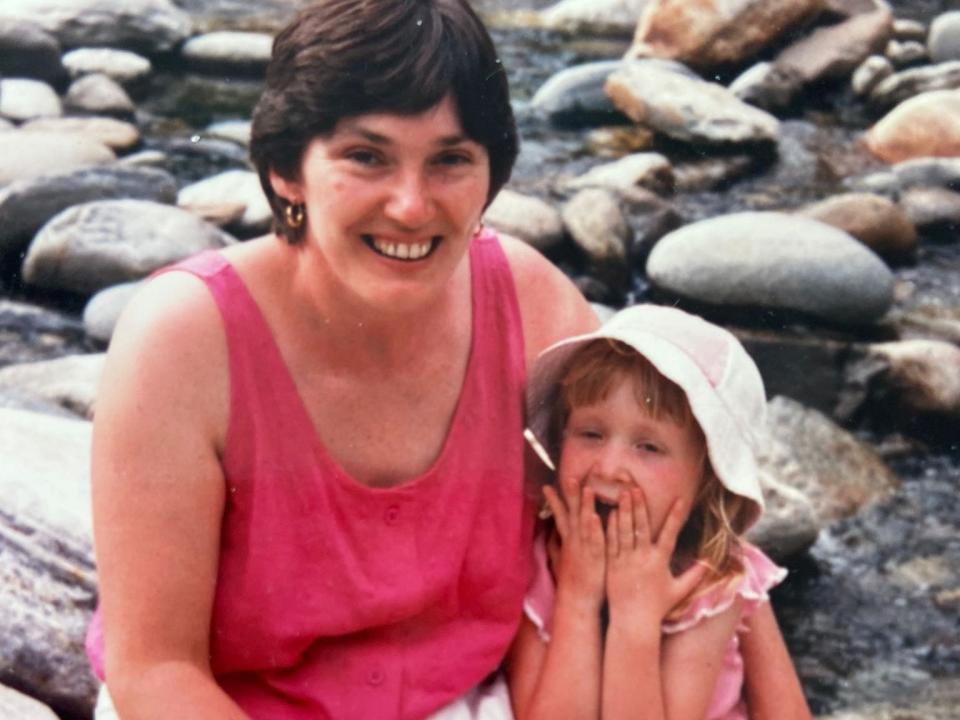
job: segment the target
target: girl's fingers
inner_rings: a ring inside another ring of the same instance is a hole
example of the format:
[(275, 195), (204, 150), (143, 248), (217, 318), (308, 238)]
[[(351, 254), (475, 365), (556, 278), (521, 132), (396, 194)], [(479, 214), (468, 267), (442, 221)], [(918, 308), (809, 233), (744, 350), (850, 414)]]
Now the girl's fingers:
[(659, 545), (669, 554), (672, 555), (680, 532), (684, 524), (685, 518), (685, 513), (681, 499), (677, 498), (671, 506), (667, 514), (656, 542)]
[(592, 488), (585, 484), (582, 490), (582, 498), (579, 516), (581, 536), (587, 538), (591, 538), (599, 526), (599, 517), (596, 513), (595, 504), (595, 494)]
[(570, 516), (574, 518), (578, 517), (580, 513), (580, 502), (581, 484), (578, 478), (574, 476), (567, 476), (560, 478), (560, 484), (563, 495), (563, 499), (568, 507)]
[(607, 555), (609, 560), (617, 559), (620, 551), (619, 540), (619, 531), (618, 512), (610, 512), (607, 518), (606, 535), (606, 541)]
[(630, 490), (631, 503), (633, 508), (633, 513), (632, 517), (634, 526), (635, 543), (638, 547), (648, 545), (652, 542), (652, 536), (649, 517), (649, 509), (646, 503), (642, 488), (636, 487)]
[(552, 512), (555, 526), (561, 538), (567, 538), (569, 531), (569, 524), (566, 507), (553, 487), (547, 485), (543, 487), (543, 491), (546, 501)]
[(618, 540), (620, 550), (624, 552), (634, 548), (636, 545), (633, 499), (631, 492), (621, 490), (618, 497), (618, 505), (616, 513), (611, 513), (611, 515), (616, 515), (618, 524)]

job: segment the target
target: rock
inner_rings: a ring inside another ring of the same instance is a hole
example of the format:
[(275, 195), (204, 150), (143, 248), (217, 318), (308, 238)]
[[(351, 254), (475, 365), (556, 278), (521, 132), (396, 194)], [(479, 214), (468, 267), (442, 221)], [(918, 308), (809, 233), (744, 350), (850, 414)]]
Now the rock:
[(691, 3), (687, 0), (652, 0), (637, 26), (632, 47), (626, 57), (658, 57), (675, 59), (696, 68), (709, 68), (719, 65), (740, 64), (755, 56), (784, 33), (820, 11), (821, 0), (731, 0), (727, 2)]
[(666, 69), (663, 65), (646, 62), (624, 63), (608, 77), (604, 88), (617, 107), (633, 120), (677, 140), (697, 144), (758, 143), (771, 143), (777, 140), (779, 133), (779, 124), (776, 118), (763, 111), (742, 102), (723, 86)]
[(84, 418), (92, 419), (96, 393), (104, 365), (105, 353), (77, 355), (23, 364), (10, 365), (0, 369), (0, 388), (9, 389), (14, 388), (45, 401), (54, 403)]
[(0, 17), (4, 17), (32, 21), (57, 38), (61, 45), (68, 48), (102, 46), (128, 49), (150, 55), (167, 52), (190, 36), (193, 27), (189, 15), (175, 6), (170, 0), (4, 0), (0, 13)]
[(873, 344), (866, 348), (862, 357), (850, 363), (848, 371), (851, 385), (862, 388), (864, 406), (859, 409), (884, 426), (916, 430), (917, 424), (928, 424), (933, 420), (943, 429), (944, 423), (955, 428), (960, 415), (960, 347), (942, 340), (906, 340), (897, 342)]
[(638, 188), (644, 188), (662, 194), (672, 194), (674, 182), (672, 167), (669, 160), (660, 153), (651, 152), (631, 154), (614, 162), (595, 166), (582, 175), (562, 183), (565, 190), (578, 190), (593, 187), (602, 188), (626, 195)]
[(118, 320), (123, 310), (136, 291), (140, 288), (142, 281), (137, 281), (108, 287), (96, 293), (88, 302), (84, 309), (83, 316), (83, 321), (87, 334), (91, 337), (104, 343), (109, 343)]
[(753, 173), (763, 161), (762, 153), (742, 154), (725, 154), (717, 157), (691, 160), (674, 166), (675, 187), (678, 192), (694, 192), (719, 189)]
[(869, 94), (869, 102), (877, 109), (889, 108), (924, 93), (937, 90), (960, 88), (960, 60), (941, 63), (936, 65), (911, 68), (897, 72), (878, 83)]
[(671, 295), (718, 307), (757, 308), (798, 313), (836, 324), (867, 324), (877, 321), (889, 308), (893, 299), (893, 276), (880, 259), (845, 232), (813, 220), (774, 212), (742, 212), (697, 222), (674, 231), (660, 240), (648, 259), (646, 273), (654, 287)]
[(864, 193), (851, 193), (833, 196), (815, 204), (799, 210), (798, 214), (838, 228), (848, 233), (885, 259), (895, 263), (909, 261), (915, 257), (917, 246), (917, 231), (907, 216), (896, 203), (882, 196)]
[(538, 198), (524, 195), (505, 188), (501, 190), (484, 214), (483, 221), (499, 231), (518, 238), (542, 251), (547, 251), (557, 246), (564, 238), (564, 227), (559, 211), (546, 202)]
[(960, 158), (945, 158), (921, 157), (896, 163), (892, 168), (897, 187), (902, 190), (919, 186), (928, 186), (960, 188)]
[(257, 173), (243, 170), (230, 170), (182, 188), (177, 196), (177, 203), (181, 208), (195, 212), (206, 206), (217, 206), (227, 202), (243, 204), (245, 208), (241, 217), (231, 225), (239, 236), (247, 237), (264, 233), (270, 229), (273, 218), (272, 211), (264, 193)]
[(944, 188), (934, 187), (922, 188), (908, 189), (900, 198), (900, 205), (910, 221), (926, 239), (948, 242), (954, 242), (960, 239), (960, 193)]
[(609, 74), (621, 66), (621, 61), (598, 61), (566, 68), (552, 76), (537, 91), (531, 101), (531, 108), (544, 116), (556, 125), (577, 127), (624, 118), (604, 91), (604, 84)]
[(960, 346), (960, 309), (952, 309), (933, 306), (925, 306), (907, 311), (901, 310), (892, 310), (889, 314), (888, 321), (894, 329), (896, 337), (902, 340), (920, 339), (924, 340), (937, 339)]
[(960, 11), (944, 12), (932, 21), (927, 38), (927, 47), (929, 55), (933, 63), (941, 63), (951, 61), (960, 60)]
[(86, 113), (111, 115), (130, 116), (135, 112), (136, 108), (129, 96), (123, 88), (108, 76), (97, 73), (83, 76), (74, 81), (68, 89), (64, 99), (65, 104), (73, 110)]
[(626, 291), (629, 281), (629, 259), (632, 241), (632, 233), (616, 196), (607, 190), (596, 188), (591, 188), (580, 191), (562, 207), (561, 213), (564, 224), (575, 243), (587, 256), (593, 275), (616, 291)]
[(768, 474), (784, 485), (802, 493), (813, 505), (820, 528), (855, 514), (866, 506), (890, 495), (899, 485), (898, 479), (875, 452), (821, 413), (788, 398), (777, 396), (768, 403), (768, 421), (769, 439), (758, 452), (758, 465), (762, 473)]
[(176, 200), (176, 180), (168, 173), (159, 169), (128, 167), (113, 165), (87, 168), (15, 182), (0, 190), (0, 257), (22, 250), (45, 223), (60, 212), (72, 206), (96, 200), (130, 198), (170, 204)]
[(63, 55), (63, 63), (71, 77), (75, 79), (85, 75), (96, 74), (105, 75), (120, 85), (129, 86), (146, 79), (152, 72), (152, 65), (150, 60), (133, 52), (111, 48), (78, 48)]
[(804, 493), (780, 481), (771, 473), (762, 468), (758, 471), (766, 509), (755, 526), (750, 529), (747, 535), (748, 540), (759, 547), (776, 562), (782, 562), (805, 551), (815, 543), (819, 535), (821, 524), (813, 504)]
[(61, 61), (61, 53), (59, 44), (54, 37), (32, 22), (3, 17), (0, 10), (0, 76), (16, 78), (31, 78), (50, 82), (58, 80), (65, 74)]
[(728, 88), (733, 95), (742, 101), (770, 112), (788, 108), (802, 87), (803, 81), (799, 74), (786, 67), (780, 67), (771, 62), (760, 62), (748, 68), (731, 83)]
[(62, 107), (59, 99), (53, 88), (45, 82), (37, 80), (13, 78), (14, 79), (0, 79), (0, 115), (12, 121), (19, 122), (44, 117), (59, 117), (62, 113)]
[(0, 299), (0, 366), (16, 363), (23, 363), (81, 353), (91, 352), (94, 348), (89, 344), (82, 324), (75, 319), (55, 311), (28, 304), (7, 299)]
[(137, 145), (140, 140), (140, 133), (136, 126), (131, 123), (108, 117), (61, 117), (57, 118), (46, 118), (30, 121), (19, 127), (24, 131), (35, 131), (59, 133), (74, 133), (87, 136), (100, 142), (115, 151), (126, 151)]
[(540, 11), (540, 18), (543, 26), (549, 29), (577, 35), (608, 35), (630, 37), (633, 33), (641, 16), (650, 0), (561, 0), (557, 3)]
[(93, 139), (72, 133), (29, 132), (19, 131), (0, 133), (0, 186), (19, 180), (34, 178), (49, 173), (63, 172), (82, 167), (105, 164), (115, 160), (115, 155), (107, 146)]
[(0, 685), (0, 717), (9, 718), (15, 718), (19, 720), (58, 720), (57, 715), (48, 707), (32, 698), (4, 685)]
[(896, 40), (890, 40), (887, 45), (884, 51), (884, 55), (888, 58), (895, 67), (899, 68), (920, 63), (927, 60), (927, 52), (926, 48), (922, 43), (914, 41), (903, 42)]
[(775, 60), (776, 66), (801, 79), (802, 84), (808, 84), (816, 80), (825, 80), (848, 77), (867, 57), (884, 49), (892, 31), (892, 13), (886, 2), (875, 2), (875, 10), (853, 16), (839, 24), (818, 28), (808, 35), (792, 44), (779, 53)]
[(206, 134), (212, 137), (230, 140), (244, 146), (248, 146), (250, 141), (251, 127), (251, 121), (247, 120), (232, 120), (214, 123), (208, 126), (205, 131)]
[(95, 603), (96, 587), (91, 539), (90, 482), (89, 472), (90, 422), (0, 408), (0, 498), (0, 608), (0, 667), (4, 667), (4, 679), (66, 717), (91, 717), (97, 686), (84, 655), (84, 633)]
[(39, 287), (60, 289), (89, 294), (108, 286), (144, 277), (157, 269), (205, 249), (222, 247), (233, 241), (229, 236), (183, 209), (140, 200), (105, 200), (71, 207), (58, 215), (45, 225), (31, 244), (21, 271), (26, 282)]
[(913, 41), (926, 42), (928, 31), (923, 22), (905, 18), (895, 18), (893, 24), (893, 37), (902, 41)]
[(895, 163), (913, 158), (934, 156), (949, 157), (960, 156), (960, 90), (942, 90), (923, 93), (900, 104), (873, 126), (865, 136), (866, 146), (875, 155), (886, 162)]
[(181, 47), (181, 57), (192, 67), (209, 70), (231, 70), (237, 72), (262, 72), (269, 61), (272, 53), (273, 36), (267, 33), (220, 31), (192, 37)]
[(880, 55), (872, 55), (865, 60), (854, 72), (851, 79), (851, 86), (855, 94), (862, 97), (869, 95), (880, 82), (894, 73), (894, 68), (889, 59)]
[(629, 208), (628, 222), (633, 234), (632, 248), (630, 254), (632, 267), (641, 270), (645, 266), (649, 253), (658, 241), (665, 235), (683, 224), (683, 219), (675, 207), (669, 202), (649, 191), (642, 189), (635, 189), (625, 193), (619, 193), (621, 201)]

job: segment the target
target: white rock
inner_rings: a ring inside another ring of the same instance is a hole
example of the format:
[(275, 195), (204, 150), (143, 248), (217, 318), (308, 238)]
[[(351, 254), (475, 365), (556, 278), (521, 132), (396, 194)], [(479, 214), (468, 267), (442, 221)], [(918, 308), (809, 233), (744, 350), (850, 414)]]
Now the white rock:
[(548, 203), (538, 198), (524, 195), (505, 188), (501, 190), (484, 214), (484, 222), (499, 231), (518, 238), (543, 251), (555, 246), (562, 240), (564, 232), (563, 225), (559, 211)]
[(62, 115), (62, 107), (59, 99), (53, 88), (45, 82), (29, 79), (11, 78), (9, 79), (0, 79), (0, 114), (8, 119), (19, 122), (44, 117), (57, 117)]
[(92, 420), (93, 408), (105, 358), (104, 352), (95, 354), (76, 355), (36, 362), (12, 365), (0, 368), (0, 387), (16, 388), (29, 394), (57, 404), (81, 416)]
[(129, 84), (141, 80), (150, 75), (152, 68), (150, 60), (133, 52), (111, 48), (78, 48), (63, 55), (63, 63), (72, 78), (90, 74), (103, 74), (121, 84)]
[(0, 133), (0, 185), (23, 179), (33, 178), (49, 173), (60, 172), (87, 166), (105, 164), (115, 160), (115, 155), (107, 146), (94, 139), (72, 133), (31, 132), (17, 130)]
[(239, 203), (245, 205), (245, 210), (239, 221), (239, 230), (248, 233), (264, 232), (270, 227), (272, 220), (272, 212), (263, 190), (257, 173), (243, 170), (230, 170), (182, 188), (178, 194), (177, 204), (184, 209), (197, 211), (206, 206), (215, 206), (227, 203)]

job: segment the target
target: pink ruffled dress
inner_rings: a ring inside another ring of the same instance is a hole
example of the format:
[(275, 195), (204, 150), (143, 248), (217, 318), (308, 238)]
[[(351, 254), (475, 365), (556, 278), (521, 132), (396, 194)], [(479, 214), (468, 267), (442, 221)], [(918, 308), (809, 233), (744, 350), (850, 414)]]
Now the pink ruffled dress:
[[(662, 631), (667, 634), (679, 633), (691, 628), (703, 620), (727, 610), (738, 596), (743, 600), (739, 625), (726, 650), (720, 675), (705, 717), (706, 720), (748, 720), (747, 708), (742, 696), (744, 668), (739, 646), (739, 632), (748, 631), (745, 621), (763, 603), (769, 601), (768, 591), (780, 583), (788, 572), (773, 563), (762, 551), (747, 543), (743, 543), (745, 573), (739, 585), (734, 590), (720, 589), (698, 598), (678, 620), (662, 624)], [(534, 553), (534, 574), (524, 605), (525, 614), (537, 628), (541, 638), (549, 642), (555, 591), (553, 579), (549, 570), (543, 533), (539, 533), (535, 542)]]

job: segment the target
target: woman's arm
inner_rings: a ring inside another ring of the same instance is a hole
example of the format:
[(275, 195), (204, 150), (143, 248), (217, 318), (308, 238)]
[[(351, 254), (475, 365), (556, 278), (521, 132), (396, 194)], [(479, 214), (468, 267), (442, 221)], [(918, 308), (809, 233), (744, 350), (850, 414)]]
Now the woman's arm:
[(105, 633), (107, 682), (119, 715), (122, 719), (203, 717), (229, 719), (247, 717), (216, 684), (209, 668), (209, 633), (218, 562), (220, 525), (225, 493), (217, 449), (226, 427), (229, 389), (225, 343), (218, 313), (206, 289), (196, 278), (174, 272), (151, 281), (130, 304), (115, 332), (96, 404), (92, 456), (94, 531)]
[(745, 667), (745, 691), (751, 720), (810, 720), (811, 714), (795, 669), (784, 641), (771, 605), (764, 602), (747, 621), (749, 630), (739, 636)]

